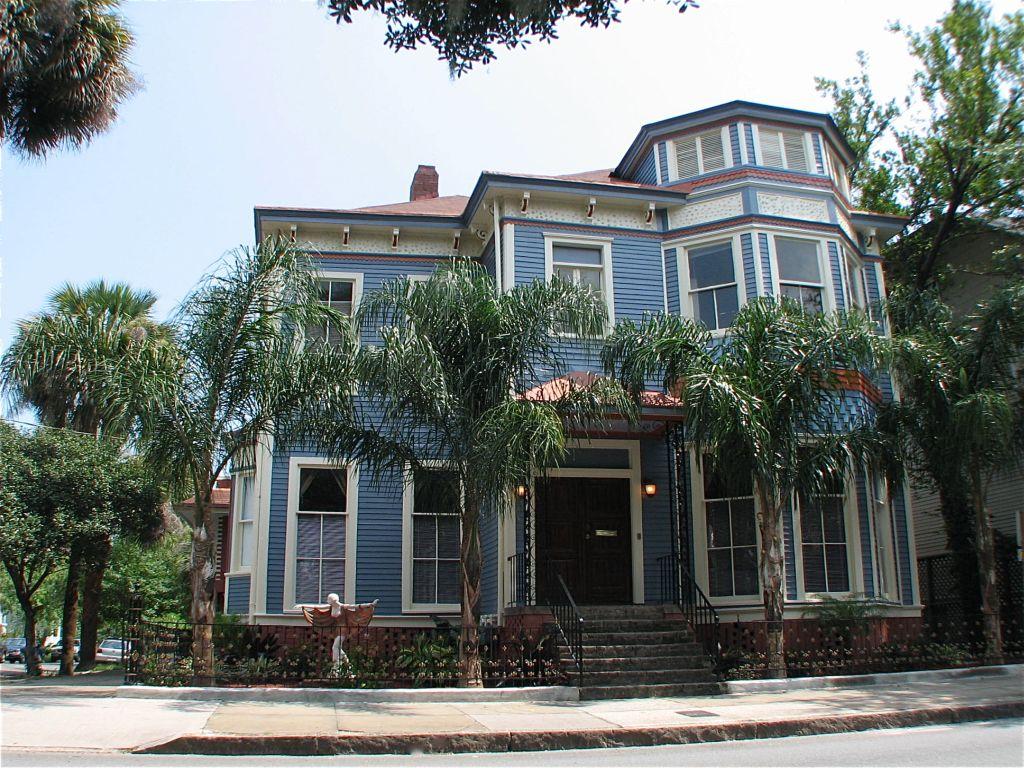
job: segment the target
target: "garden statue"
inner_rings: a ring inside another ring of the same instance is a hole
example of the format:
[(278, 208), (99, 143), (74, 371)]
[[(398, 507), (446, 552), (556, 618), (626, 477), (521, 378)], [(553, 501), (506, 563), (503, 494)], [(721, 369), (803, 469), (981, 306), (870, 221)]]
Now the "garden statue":
[(338, 633), (332, 644), (332, 663), (347, 662), (347, 656), (342, 645), (352, 629), (356, 630), (367, 626), (373, 616), (378, 600), (368, 603), (349, 605), (343, 604), (337, 594), (332, 593), (327, 596), (327, 606), (303, 607), (302, 611), (307, 623), (314, 627), (338, 629)]

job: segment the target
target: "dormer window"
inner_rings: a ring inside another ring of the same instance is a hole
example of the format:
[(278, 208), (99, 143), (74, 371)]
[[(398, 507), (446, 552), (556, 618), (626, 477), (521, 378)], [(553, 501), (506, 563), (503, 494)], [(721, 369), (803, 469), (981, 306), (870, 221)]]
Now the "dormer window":
[(779, 168), (806, 173), (810, 171), (809, 153), (807, 147), (806, 136), (804, 132), (785, 130), (758, 126), (759, 139), (760, 165), (768, 167)]
[(689, 178), (724, 169), (727, 165), (726, 148), (728, 144), (722, 128), (682, 137), (674, 140), (676, 168), (676, 178), (682, 179)]

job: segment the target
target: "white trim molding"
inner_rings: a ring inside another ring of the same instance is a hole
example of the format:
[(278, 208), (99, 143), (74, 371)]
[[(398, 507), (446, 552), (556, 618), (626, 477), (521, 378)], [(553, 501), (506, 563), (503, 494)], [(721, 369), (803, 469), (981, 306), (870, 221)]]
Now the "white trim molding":
[(612, 238), (556, 232), (544, 232), (545, 264), (545, 282), (550, 282), (553, 274), (553, 249), (555, 245), (563, 245), (596, 248), (601, 248), (602, 258), (601, 270), (602, 290), (605, 299), (608, 316), (606, 326), (609, 333), (615, 324), (615, 306), (612, 249)]
[[(457, 613), (461, 612), (461, 603), (413, 603), (413, 517), (415, 501), (415, 474), (408, 468), (404, 472), (402, 506), (402, 551), (401, 574), (402, 614), (424, 614)], [(450, 468), (451, 464), (442, 460), (430, 460), (422, 462), (425, 468), (442, 470)], [(460, 516), (460, 560), (461, 558), (461, 514)]]

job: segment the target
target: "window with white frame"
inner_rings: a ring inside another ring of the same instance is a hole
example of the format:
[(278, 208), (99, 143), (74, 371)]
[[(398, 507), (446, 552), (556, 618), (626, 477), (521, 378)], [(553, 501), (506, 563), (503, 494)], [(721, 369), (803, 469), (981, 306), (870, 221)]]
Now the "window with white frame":
[(867, 312), (866, 291), (862, 266), (849, 250), (843, 249), (843, 260), (844, 280), (846, 287), (846, 296), (849, 304), (849, 308), (863, 313)]
[(850, 195), (849, 185), (846, 169), (835, 153), (830, 148), (828, 155), (832, 171), (833, 177), (841, 193), (849, 200)]
[(456, 473), (443, 469), (416, 470), (413, 480), (412, 503), (410, 511), (411, 543), (409, 554), (411, 561), (411, 602), (415, 605), (455, 605), (459, 603), (461, 530), (459, 511), (459, 482)]
[(706, 525), (709, 596), (716, 597), (746, 596), (759, 594), (756, 518), (751, 478), (730, 478), (714, 470), (705, 459), (703, 469), (704, 504)]
[(711, 330), (721, 330), (730, 326), (739, 308), (739, 296), (733, 252), (733, 243), (731, 239), (686, 249), (690, 303), (692, 316), (703, 323)]
[(673, 141), (676, 163), (677, 177), (682, 179), (693, 177), (725, 168), (728, 164), (727, 153), (728, 146), (721, 128), (710, 131), (678, 138)]
[(820, 257), (819, 243), (813, 240), (776, 236), (774, 240), (779, 279), (779, 288), (781, 297), (794, 300), (808, 313), (821, 313), (825, 311), (825, 292)]
[(850, 591), (850, 581), (844, 493), (840, 482), (836, 480), (821, 493), (813, 494), (799, 493), (797, 497), (801, 534), (801, 546), (804, 592), (809, 593), (838, 593)]
[[(349, 317), (353, 314), (356, 288), (354, 279), (321, 278), (319, 282), (319, 301), (341, 314)], [(325, 341), (329, 344), (337, 344), (342, 337), (340, 329), (333, 322), (310, 325), (307, 331), (307, 337), (312, 341)]]
[(348, 505), (347, 472), (344, 468), (324, 467), (300, 467), (299, 472), (298, 505), (296, 510), (295, 587), (295, 603), (300, 604), (324, 604), (328, 594), (335, 593), (343, 597), (345, 593), (345, 552)]
[(255, 523), (258, 497), (255, 486), (255, 476), (252, 474), (236, 475), (234, 503), (235, 517), (234, 548), (234, 566), (238, 568), (251, 568), (254, 558), (256, 537), (255, 532)]
[(609, 316), (611, 318), (611, 303), (606, 290), (605, 259), (605, 248), (600, 244), (593, 245), (553, 242), (551, 246), (551, 259), (552, 275), (560, 279), (588, 289), (604, 302)]
[(886, 481), (882, 473), (875, 468), (868, 472), (868, 483), (869, 505), (872, 511), (875, 545), (875, 572), (880, 596), (895, 599), (899, 593), (899, 580), (896, 565), (895, 528)]
[(811, 167), (805, 132), (771, 128), (763, 126), (758, 126), (760, 158), (762, 166), (785, 169), (802, 172), (809, 172)]

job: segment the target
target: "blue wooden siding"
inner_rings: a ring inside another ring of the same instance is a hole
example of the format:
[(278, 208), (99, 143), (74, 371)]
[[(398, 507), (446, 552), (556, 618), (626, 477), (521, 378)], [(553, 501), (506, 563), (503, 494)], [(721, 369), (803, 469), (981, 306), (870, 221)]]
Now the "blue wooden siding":
[(845, 297), (843, 288), (842, 273), (838, 248), (836, 243), (830, 241), (827, 243), (828, 255), (828, 260), (836, 304), (836, 311), (844, 311), (846, 307)]
[(741, 241), (742, 259), (747, 300), (751, 300), (757, 296), (757, 289), (752, 237), (750, 233), (741, 234)]
[(736, 166), (740, 165), (742, 161), (740, 147), (740, 142), (738, 124), (729, 124), (729, 131), (730, 141), (732, 156), (732, 164)]
[(816, 133), (812, 133), (812, 142), (816, 172), (820, 175), (825, 173), (820, 135)]
[(902, 484), (893, 484), (891, 489), (892, 497), (891, 501), (895, 520), (895, 531), (897, 543), (897, 560), (899, 567), (899, 576), (901, 592), (901, 600), (904, 605), (914, 605), (914, 589), (913, 585), (916, 574), (915, 561), (912, 555), (909, 538), (908, 507), (906, 501), (904, 488)]
[(794, 514), (792, 503), (787, 502), (782, 511), (784, 558), (784, 568), (786, 599), (795, 600), (797, 595), (796, 549), (797, 543), (795, 539)]
[(662, 184), (666, 184), (670, 182), (667, 149), (667, 142), (661, 142), (657, 145), (658, 159), (658, 163), (661, 176)]
[(772, 268), (767, 235), (759, 232), (758, 237), (759, 248), (762, 267), (762, 295), (766, 296), (770, 296), (774, 295), (772, 276)]
[(226, 577), (228, 583), (227, 594), (227, 603), (225, 607), (225, 613), (230, 614), (243, 615), (247, 615), (249, 611), (251, 577), (248, 575), (237, 575)]
[(855, 489), (858, 514), (860, 547), (862, 556), (864, 591), (866, 596), (871, 597), (875, 596), (874, 583), (874, 550), (871, 544), (871, 516), (866, 473), (862, 465), (857, 467), (855, 478)]
[(482, 614), (489, 614), (496, 613), (498, 609), (498, 582), (500, 573), (505, 569), (505, 562), (499, 563), (498, 552), (499, 518), (495, 505), (489, 503), (481, 512), (480, 527), (482, 564), (481, 585), (481, 599), (480, 610)]
[(648, 152), (643, 161), (637, 170), (633, 180), (638, 183), (656, 185), (658, 180), (655, 156), (655, 152), (653, 148)]
[(747, 149), (747, 164), (752, 165), (756, 165), (756, 158), (752, 125), (748, 123), (743, 124), (745, 140)]
[(660, 602), (661, 582), (658, 558), (672, 553), (671, 501), (669, 491), (669, 471), (667, 447), (663, 439), (644, 439), (640, 445), (642, 476), (657, 484), (658, 492), (651, 498), (643, 497), (642, 504), (644, 567), (644, 594), (646, 603), (651, 604)]
[(486, 271), (492, 278), (497, 279), (494, 243), (494, 238), (492, 237), (485, 246), (480, 259), (482, 265)]
[(677, 251), (674, 247), (665, 250), (664, 259), (664, 265), (666, 277), (667, 304), (669, 313), (674, 314), (679, 314), (681, 310), (680, 301), (679, 278), (678, 270)]

